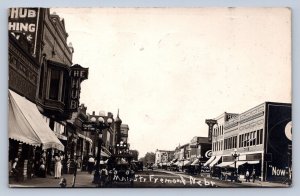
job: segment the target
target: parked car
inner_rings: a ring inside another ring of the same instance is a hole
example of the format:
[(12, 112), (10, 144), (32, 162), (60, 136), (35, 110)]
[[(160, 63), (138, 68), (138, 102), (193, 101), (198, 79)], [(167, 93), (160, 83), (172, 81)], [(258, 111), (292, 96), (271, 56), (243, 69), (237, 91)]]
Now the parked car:
[(135, 172), (139, 171), (143, 171), (143, 162), (141, 161), (132, 161), (131, 164), (132, 168)]
[(149, 170), (153, 170), (154, 168), (154, 163), (147, 163), (146, 167), (148, 171)]

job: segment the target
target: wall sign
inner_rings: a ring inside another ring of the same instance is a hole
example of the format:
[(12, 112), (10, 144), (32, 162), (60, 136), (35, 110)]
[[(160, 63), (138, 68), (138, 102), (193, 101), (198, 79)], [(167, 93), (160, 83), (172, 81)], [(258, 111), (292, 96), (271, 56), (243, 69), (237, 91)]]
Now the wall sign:
[(35, 56), (36, 50), (36, 46), (39, 17), (40, 9), (38, 8), (10, 8), (9, 10), (8, 27), (8, 31), (15, 36), (17, 40), (19, 40), (21, 36), (25, 36), (28, 43), (31, 47), (30, 46), (30, 51), (33, 56)]

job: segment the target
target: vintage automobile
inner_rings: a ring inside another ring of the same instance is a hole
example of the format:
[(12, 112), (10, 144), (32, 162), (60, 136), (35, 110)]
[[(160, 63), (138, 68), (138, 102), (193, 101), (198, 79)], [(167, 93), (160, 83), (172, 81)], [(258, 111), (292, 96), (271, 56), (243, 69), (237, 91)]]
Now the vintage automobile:
[(143, 171), (143, 162), (141, 161), (132, 161), (131, 164), (132, 169), (136, 172), (139, 171)]
[(147, 170), (153, 170), (154, 168), (154, 163), (147, 163), (146, 166)]
[(131, 161), (133, 157), (129, 154), (119, 154), (117, 155), (112, 155), (108, 161), (107, 163), (108, 169), (108, 185), (114, 187), (114, 186), (121, 187), (132, 187), (134, 182), (135, 176), (135, 172), (132, 167)]

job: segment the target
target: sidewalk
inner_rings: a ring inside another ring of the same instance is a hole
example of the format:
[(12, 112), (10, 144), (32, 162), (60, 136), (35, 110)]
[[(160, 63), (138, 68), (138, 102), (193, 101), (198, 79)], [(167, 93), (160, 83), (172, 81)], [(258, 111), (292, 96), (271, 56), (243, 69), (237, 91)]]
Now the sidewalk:
[[(53, 188), (57, 188), (61, 187), (59, 185), (60, 179), (55, 179), (54, 176), (47, 176), (46, 178), (42, 178), (36, 177), (22, 181), (16, 182), (14, 179), (10, 178), (9, 181), (9, 187), (13, 188), (14, 187), (22, 188), (27, 187), (37, 187), (44, 188), (48, 187)], [(96, 185), (92, 183), (93, 178), (93, 174), (89, 174), (88, 172), (82, 172), (78, 171), (76, 177), (75, 183), (75, 187), (90, 188), (94, 188)], [(67, 182), (67, 188), (71, 188), (73, 180), (73, 174), (64, 174), (62, 177), (66, 178)]]

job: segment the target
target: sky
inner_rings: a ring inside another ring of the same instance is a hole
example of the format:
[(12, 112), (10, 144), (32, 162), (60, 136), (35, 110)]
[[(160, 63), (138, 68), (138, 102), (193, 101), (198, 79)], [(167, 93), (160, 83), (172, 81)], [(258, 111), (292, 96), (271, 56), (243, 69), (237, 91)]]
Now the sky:
[(168, 150), (174, 150), (176, 146), (188, 143), (195, 136), (208, 136), (208, 129), (204, 119), (214, 118), (225, 112), (241, 113), (266, 101), (291, 103), (291, 29), (290, 10), (282, 8), (144, 8), (57, 8), (49, 10), (64, 18), (66, 30), (69, 34), (68, 42), (72, 42), (75, 51), (73, 55), (73, 63), (89, 68), (89, 78), (81, 84), (81, 97), (80, 102), (85, 104), (89, 113), (102, 111), (112, 112), (116, 115), (119, 108), (120, 117), (124, 123), (129, 125), (129, 141), (131, 148), (140, 151), (140, 158), (147, 152), (153, 152), (157, 149)]

